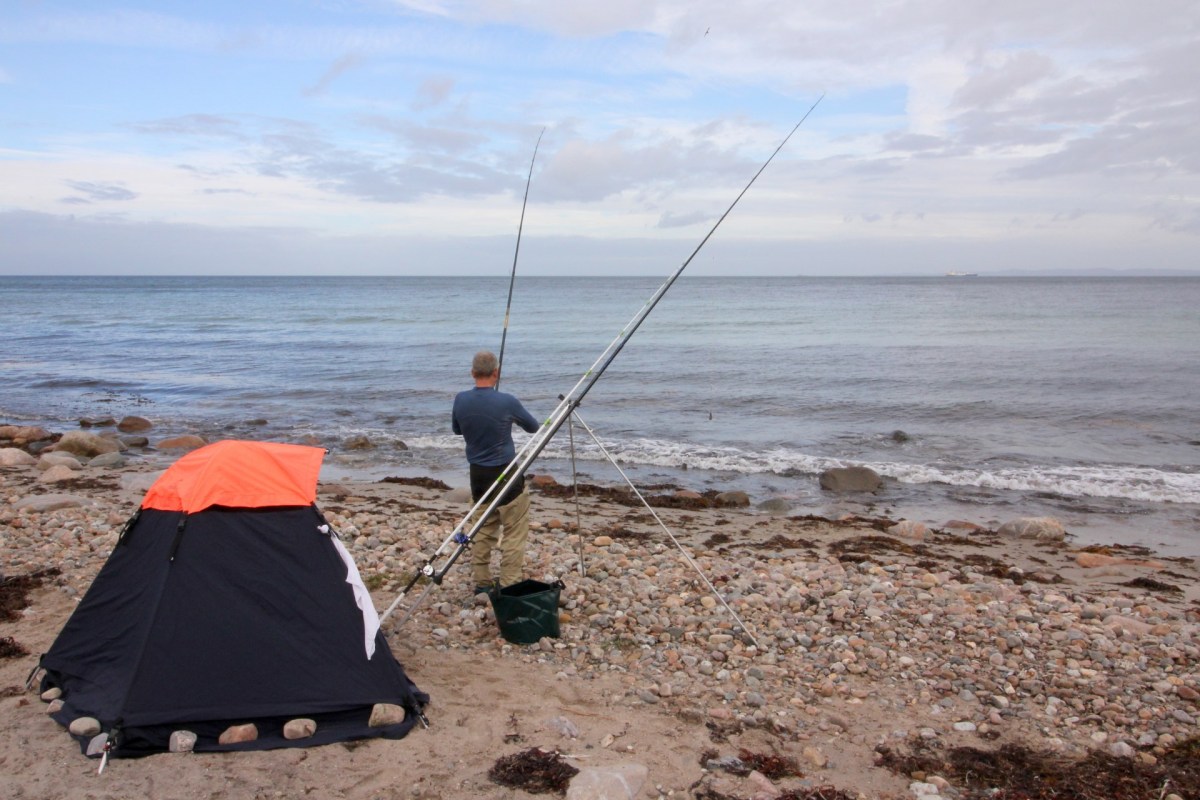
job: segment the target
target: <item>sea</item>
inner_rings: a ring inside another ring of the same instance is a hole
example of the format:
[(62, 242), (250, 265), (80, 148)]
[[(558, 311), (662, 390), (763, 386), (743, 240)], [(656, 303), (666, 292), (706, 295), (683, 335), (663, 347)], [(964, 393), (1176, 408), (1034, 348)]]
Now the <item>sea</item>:
[[(754, 502), (782, 497), (796, 514), (871, 514), (941, 526), (959, 519), (990, 527), (1022, 516), (1056, 516), (1077, 544), (1130, 544), (1174, 556), (1200, 556), (1200, 277), (713, 277), (682, 275), (653, 307), (531, 469), (569, 482), (747, 491)], [(316, 441), (329, 450), (323, 479), (435, 476), (453, 486), (466, 485), (462, 440), (451, 432), (450, 407), (455, 393), (471, 386), (469, 363), (477, 349), (503, 350), (502, 390), (516, 394), (535, 417), (546, 418), (612, 343), (621, 340), (667, 277), (523, 277), (499, 277), (9, 277), (0, 282), (0, 424), (40, 424), (58, 432), (79, 428), (80, 420), (136, 414), (153, 420), (152, 440), (179, 433), (288, 442)], [(817, 475), (827, 467), (868, 466), (885, 477), (885, 489), (874, 495), (833, 495), (820, 489)], [(347, 446), (363, 435), (374, 445), (366, 451)]]

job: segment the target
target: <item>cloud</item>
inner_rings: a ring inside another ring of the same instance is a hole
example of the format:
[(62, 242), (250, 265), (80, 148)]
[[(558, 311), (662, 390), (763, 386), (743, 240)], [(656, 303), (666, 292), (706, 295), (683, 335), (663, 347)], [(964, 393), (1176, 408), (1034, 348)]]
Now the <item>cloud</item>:
[(423, 111), (440, 106), (451, 96), (456, 84), (454, 78), (446, 76), (428, 78), (422, 81), (416, 90), (414, 99), (410, 107), (415, 111)]
[(355, 54), (348, 54), (338, 59), (319, 79), (316, 84), (303, 90), (303, 95), (307, 97), (313, 97), (325, 94), (334, 81), (349, 71), (361, 65), (363, 60)]
[(110, 201), (129, 201), (137, 198), (138, 194), (130, 190), (120, 183), (106, 183), (82, 181), (66, 181), (67, 185), (83, 196), (72, 196), (64, 198), (60, 202), (78, 204), (86, 204)]

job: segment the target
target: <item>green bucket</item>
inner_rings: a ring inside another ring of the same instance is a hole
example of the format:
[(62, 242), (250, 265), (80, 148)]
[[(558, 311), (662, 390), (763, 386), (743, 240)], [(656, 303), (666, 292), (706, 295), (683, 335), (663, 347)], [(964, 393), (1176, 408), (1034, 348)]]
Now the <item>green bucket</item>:
[(488, 593), (501, 635), (512, 644), (534, 644), (544, 637), (558, 638), (560, 634), (558, 610), (559, 597), (564, 585), (561, 580), (551, 584), (533, 580), (525, 580)]

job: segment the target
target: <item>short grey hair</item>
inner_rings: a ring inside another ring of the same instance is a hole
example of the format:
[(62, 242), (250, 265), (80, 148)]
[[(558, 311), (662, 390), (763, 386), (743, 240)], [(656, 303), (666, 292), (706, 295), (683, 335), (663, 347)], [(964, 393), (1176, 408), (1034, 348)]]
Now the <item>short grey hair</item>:
[(471, 371), (473, 377), (480, 378), (490, 376), (496, 372), (498, 368), (498, 362), (496, 356), (491, 351), (483, 350), (476, 353), (473, 359)]

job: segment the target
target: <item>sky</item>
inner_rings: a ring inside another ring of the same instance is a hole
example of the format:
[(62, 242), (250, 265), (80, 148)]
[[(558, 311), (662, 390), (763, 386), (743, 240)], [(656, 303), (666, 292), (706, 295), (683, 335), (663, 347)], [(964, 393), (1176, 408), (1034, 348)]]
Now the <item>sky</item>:
[[(130, 2), (0, 0), (0, 275), (155, 274), (508, 275), (516, 260), (523, 275), (668, 275), (688, 258), (691, 273), (739, 275), (917, 275), (1064, 272), (1198, 273), (1200, 266), (1200, 4), (1193, 0), (587, 0), (227, 0)], [(809, 108), (809, 115), (701, 248), (706, 236)]]

